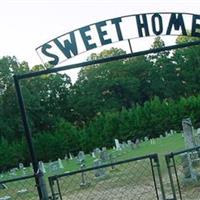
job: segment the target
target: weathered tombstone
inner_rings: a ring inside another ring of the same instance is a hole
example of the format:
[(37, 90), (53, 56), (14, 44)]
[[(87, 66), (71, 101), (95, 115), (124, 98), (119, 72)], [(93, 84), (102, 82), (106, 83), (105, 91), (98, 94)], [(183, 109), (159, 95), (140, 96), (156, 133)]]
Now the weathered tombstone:
[(96, 153), (92, 152), (92, 157), (95, 158), (96, 158), (95, 154)]
[(168, 136), (168, 132), (166, 130), (164, 134), (165, 136), (166, 138)]
[(145, 136), (144, 140), (146, 143), (149, 139), (147, 136)]
[(99, 158), (101, 150), (99, 148), (95, 148), (94, 151), (95, 157), (98, 158)]
[(135, 142), (136, 148), (139, 148), (140, 140), (137, 138)]
[(150, 142), (152, 145), (156, 144), (156, 141), (153, 137), (150, 141)]
[(102, 147), (102, 151), (106, 151), (108, 149), (106, 147)]
[(116, 150), (121, 150), (121, 144), (120, 144), (118, 139), (114, 139), (116, 148)]
[[(198, 173), (193, 169), (192, 164), (192, 160), (190, 156), (190, 154), (189, 152), (182, 155), (182, 163), (183, 171), (185, 182), (197, 181), (199, 177)], [(195, 143), (193, 135), (192, 127), (192, 123), (190, 118), (187, 118), (182, 120), (183, 134), (184, 138), (185, 146), (187, 149), (195, 147)]]
[(38, 166), (39, 164), (39, 169), (43, 172), (41, 173), (46, 173), (46, 170), (43, 162), (41, 161), (39, 161)]
[(182, 120), (183, 134), (184, 138), (185, 146), (186, 149), (193, 148), (196, 146), (195, 141), (193, 135), (192, 127), (192, 123), (190, 118), (187, 118)]
[(70, 160), (73, 160), (73, 156), (70, 152), (69, 155)]
[(68, 160), (68, 158), (67, 153), (64, 158), (64, 160)]
[(79, 162), (83, 162), (85, 159), (85, 155), (83, 151), (79, 151), (78, 156), (77, 157)]
[(133, 146), (133, 142), (130, 140), (128, 140), (127, 143), (129, 148), (133, 149), (134, 147)]
[(198, 128), (195, 133), (194, 138), (196, 146), (200, 146), (200, 128)]
[(101, 158), (102, 162), (106, 162), (109, 161), (109, 155), (107, 151), (108, 150), (102, 150), (100, 154), (100, 160)]
[(19, 168), (21, 171), (24, 167), (23, 163), (19, 163)]
[[(97, 168), (95, 171), (95, 177), (104, 177), (105, 175), (105, 170), (102, 168)], [(94, 167), (98, 167), (102, 165), (102, 163), (100, 159), (96, 159), (95, 161), (94, 159)]]
[(58, 163), (59, 169), (63, 169), (64, 167), (62, 163), (62, 161), (59, 157), (58, 159)]
[(170, 134), (171, 136), (174, 135), (174, 131), (172, 130), (170, 130)]

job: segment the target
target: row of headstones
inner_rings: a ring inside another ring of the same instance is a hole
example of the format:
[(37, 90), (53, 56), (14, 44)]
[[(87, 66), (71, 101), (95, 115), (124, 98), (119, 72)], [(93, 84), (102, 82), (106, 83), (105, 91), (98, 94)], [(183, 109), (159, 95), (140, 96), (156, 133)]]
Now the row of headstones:
[[(115, 147), (112, 149), (120, 150), (124, 150), (122, 149), (129, 148), (134, 149), (138, 148), (140, 143), (144, 142), (148, 142), (149, 140), (150, 144), (156, 144), (156, 138), (150, 138), (146, 136), (145, 135), (144, 139), (136, 139), (134, 142), (130, 140), (127, 141), (127, 143), (125, 142), (120, 143), (118, 139), (113, 140), (115, 141)], [(177, 133), (177, 132), (173, 130), (169, 130), (171, 131), (169, 132), (166, 131), (163, 136), (162, 134), (158, 137), (160, 138), (172, 136)]]

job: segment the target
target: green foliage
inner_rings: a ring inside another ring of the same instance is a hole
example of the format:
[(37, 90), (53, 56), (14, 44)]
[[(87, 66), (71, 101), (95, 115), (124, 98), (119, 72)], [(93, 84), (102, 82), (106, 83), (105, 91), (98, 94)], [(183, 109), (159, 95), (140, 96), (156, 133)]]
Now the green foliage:
[[(77, 81), (73, 86), (69, 77), (65, 74), (59, 74), (57, 73), (21, 81), (21, 85), (26, 109), (39, 159), (47, 161), (59, 157), (61, 157), (70, 152), (76, 152), (81, 149), (88, 152), (97, 146), (113, 146), (113, 139), (116, 138), (123, 140), (147, 137), (155, 137), (170, 129), (181, 130), (181, 120), (186, 116), (190, 116), (195, 126), (200, 126), (199, 118), (200, 116), (200, 99), (199, 95), (200, 89), (200, 46), (192, 46), (194, 47), (180, 49), (169, 52), (161, 52), (154, 54), (86, 67), (81, 70)], [(18, 107), (13, 80), (13, 74), (20, 74), (32, 71), (47, 69), (41, 65), (36, 65), (31, 70), (26, 62), (19, 63), (16, 58), (7, 56), (0, 59), (0, 139), (0, 169), (12, 167), (13, 163), (22, 161), (26, 163), (30, 162), (30, 158), (24, 137), (24, 132)], [(114, 48), (109, 50), (105, 50), (98, 54), (92, 54), (87, 60), (92, 60), (125, 54), (125, 50)], [(152, 45), (152, 48), (162, 47), (165, 45), (161, 38), (157, 37)], [(181, 36), (176, 39), (178, 43), (196, 40), (194, 38)]]

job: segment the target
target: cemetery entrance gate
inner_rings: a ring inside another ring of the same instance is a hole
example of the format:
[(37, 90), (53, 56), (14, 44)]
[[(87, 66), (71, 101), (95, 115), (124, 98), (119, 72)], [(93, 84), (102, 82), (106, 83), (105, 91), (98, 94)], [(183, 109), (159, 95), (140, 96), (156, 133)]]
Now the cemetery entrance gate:
[[(130, 53), (106, 58), (78, 63), (59, 67), (49, 68), (45, 70), (23, 74), (18, 74), (14, 75), (14, 81), (20, 109), (26, 138), (28, 145), (33, 165), (34, 175), (39, 197), (41, 199), (48, 199), (48, 196), (42, 175), (38, 169), (38, 161), (32, 141), (32, 136), (28, 121), (24, 102), (21, 90), (20, 83), (21, 80), (31, 78), (42, 75), (59, 72), (66, 70), (87, 66), (124, 59), (147, 54), (156, 53), (167, 50), (187, 47), (200, 44), (200, 41), (193, 41), (181, 44), (172, 45), (155, 49), (151, 49), (137, 52), (133, 52), (131, 41), (131, 39), (151, 36), (168, 35), (182, 35), (187, 36), (200, 37), (199, 31), (200, 27), (199, 21), (200, 19), (200, 15), (185, 13), (149, 13), (145, 14), (131, 15), (107, 20), (86, 26), (55, 38), (37, 48), (37, 51), (43, 61), (55, 66), (63, 61), (86, 51), (96, 48), (99, 44), (90, 42), (95, 33), (90, 33), (91, 27), (95, 27), (97, 33), (100, 46), (123, 41), (129, 45)], [(127, 25), (123, 25), (123, 23), (128, 23), (129, 19), (134, 20), (135, 24), (136, 30), (129, 38), (125, 36), (127, 30), (121, 28)], [(106, 39), (109, 29), (106, 31), (102, 30), (107, 27), (108, 20), (115, 30), (115, 38)], [(186, 30), (186, 24), (184, 20), (186, 15), (190, 17), (190, 21), (191, 25), (189, 30), (190, 34)], [(81, 42), (79, 47), (75, 37), (81, 37)], [(53, 48), (57, 48), (54, 52), (59, 52), (58, 54), (52, 53)], [(173, 157), (168, 156), (168, 163)], [(169, 17), (165, 18), (168, 19), (166, 24), (164, 15)], [(80, 50), (80, 46), (84, 46), (82, 51)], [(70, 40), (65, 38), (64, 36), (70, 37)], [(64, 46), (61, 44), (64, 43)]]

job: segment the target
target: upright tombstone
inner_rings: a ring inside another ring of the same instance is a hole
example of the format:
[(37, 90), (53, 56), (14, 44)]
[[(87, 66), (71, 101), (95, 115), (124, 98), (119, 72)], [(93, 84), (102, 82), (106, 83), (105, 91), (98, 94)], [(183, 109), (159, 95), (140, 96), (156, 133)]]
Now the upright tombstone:
[(91, 153), (91, 154), (93, 158), (96, 158), (96, 156), (94, 152)]
[[(182, 154), (182, 163), (184, 178), (186, 182), (197, 181), (199, 177), (198, 173), (193, 169), (192, 164), (191, 153), (187, 152), (189, 153)], [(187, 149), (196, 147), (195, 146), (195, 141), (193, 135), (192, 123), (190, 118), (187, 118), (182, 120), (183, 133), (185, 145), (186, 150)]]
[(79, 151), (78, 156), (77, 157), (79, 162), (83, 162), (85, 159), (85, 155), (83, 151)]
[(63, 169), (64, 167), (62, 163), (62, 161), (59, 157), (58, 159), (58, 163), (59, 169)]
[(130, 149), (134, 149), (133, 142), (130, 140), (127, 141), (128, 146)]
[(70, 152), (69, 155), (70, 160), (73, 160), (73, 156)]
[(120, 144), (118, 139), (113, 140), (115, 141), (116, 150), (121, 150), (121, 144)]
[(94, 154), (95, 158), (99, 158), (100, 157), (101, 149), (99, 148), (95, 148), (93, 152), (94, 152)]
[(109, 161), (109, 155), (106, 149), (102, 150), (100, 154), (100, 159), (103, 161), (101, 162), (105, 162)]
[(190, 118), (187, 118), (182, 120), (183, 134), (184, 138), (185, 146), (186, 149), (193, 148), (196, 146), (195, 141), (193, 134), (193, 132), (192, 123)]
[[(105, 175), (105, 169), (103, 168), (97, 168), (95, 171), (95, 177), (104, 177)], [(94, 167), (100, 167), (102, 165), (102, 161), (100, 159), (96, 159), (95, 161), (94, 159)]]
[(41, 173), (46, 173), (46, 170), (43, 162), (41, 161), (39, 161), (38, 166), (39, 164), (39, 169), (43, 172)]
[(21, 171), (24, 167), (23, 163), (19, 163), (19, 168)]

